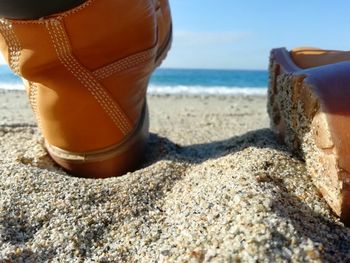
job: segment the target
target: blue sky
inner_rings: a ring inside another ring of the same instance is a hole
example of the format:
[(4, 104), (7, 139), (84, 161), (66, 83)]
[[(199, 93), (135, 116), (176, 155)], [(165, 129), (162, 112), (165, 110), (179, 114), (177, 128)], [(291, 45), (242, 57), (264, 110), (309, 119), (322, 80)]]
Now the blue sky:
[[(173, 15), (174, 33), (173, 47), (162, 66), (166, 68), (203, 68), (226, 69), (267, 69), (269, 51), (275, 47), (286, 47), (290, 49), (294, 47), (309, 46), (331, 49), (350, 50), (350, 0), (296, 0), (292, 1), (264, 0), (169, 0), (171, 5)], [(4, 63), (0, 56), (0, 64)]]
[(290, 49), (294, 47), (309, 46), (332, 49), (350, 50), (350, 1), (308, 0), (283, 1), (271, 0), (170, 0), (173, 15), (174, 31), (173, 47), (162, 67), (173, 68), (202, 68), (237, 69), (266, 69), (270, 49), (276, 47), (286, 47)]

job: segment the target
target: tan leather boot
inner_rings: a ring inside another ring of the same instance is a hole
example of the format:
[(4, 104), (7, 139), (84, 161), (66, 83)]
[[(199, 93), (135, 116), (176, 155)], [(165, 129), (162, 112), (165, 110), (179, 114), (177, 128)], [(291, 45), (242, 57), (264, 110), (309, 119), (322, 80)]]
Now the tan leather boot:
[(101, 178), (121, 175), (136, 168), (143, 156), (148, 136), (148, 120), (146, 98), (146, 91), (151, 73), (166, 55), (171, 43), (171, 19), (168, 0), (90, 0), (79, 6), (66, 12), (36, 20), (17, 20), (1, 19), (0, 24), (1, 40), (1, 50), (13, 71), (24, 79), (30, 102), (37, 118), (39, 126), (45, 138), (47, 150), (55, 161), (73, 174), (86, 177)]

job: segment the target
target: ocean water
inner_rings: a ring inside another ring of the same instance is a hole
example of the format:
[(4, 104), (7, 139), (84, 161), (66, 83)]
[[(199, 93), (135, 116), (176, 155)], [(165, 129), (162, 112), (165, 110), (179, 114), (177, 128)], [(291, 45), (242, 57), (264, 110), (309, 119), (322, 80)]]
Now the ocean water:
[(268, 72), (261, 70), (215, 70), (193, 69), (158, 69), (152, 76), (149, 88), (149, 93), (158, 94), (169, 94), (216, 95), (256, 95), (265, 96), (267, 92)]
[[(267, 92), (267, 87), (268, 75), (267, 71), (259, 70), (215, 70), (193, 69), (157, 69), (152, 76), (148, 90), (149, 94), (175, 94), (198, 95), (252, 95), (265, 96)], [(0, 89), (24, 89), (21, 80), (11, 72), (9, 68), (4, 65), (0, 65)]]

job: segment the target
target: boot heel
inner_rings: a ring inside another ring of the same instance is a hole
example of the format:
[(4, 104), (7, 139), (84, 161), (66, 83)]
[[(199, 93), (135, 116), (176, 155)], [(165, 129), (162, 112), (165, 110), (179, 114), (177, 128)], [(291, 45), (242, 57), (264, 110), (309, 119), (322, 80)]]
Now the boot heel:
[(149, 136), (149, 122), (148, 111), (146, 107), (142, 115), (142, 118), (133, 133), (122, 142), (116, 145), (97, 151), (85, 153), (76, 153), (63, 150), (51, 145), (46, 142), (46, 148), (53, 160), (63, 168), (73, 175), (80, 177), (93, 178), (105, 178), (123, 175), (125, 173), (134, 171), (139, 167), (143, 160)]

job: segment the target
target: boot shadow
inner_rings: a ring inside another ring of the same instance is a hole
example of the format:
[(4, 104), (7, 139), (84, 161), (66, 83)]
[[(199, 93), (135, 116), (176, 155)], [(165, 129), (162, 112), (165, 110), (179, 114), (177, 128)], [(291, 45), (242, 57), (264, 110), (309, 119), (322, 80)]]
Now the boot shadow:
[(147, 166), (159, 160), (164, 159), (174, 160), (176, 159), (192, 164), (199, 164), (211, 159), (215, 159), (244, 150), (244, 149), (249, 147), (264, 148), (268, 148), (291, 154), (287, 147), (276, 143), (275, 135), (273, 133), (270, 129), (260, 129), (248, 132), (244, 134), (223, 140), (206, 143), (189, 145), (187, 146), (181, 146), (166, 138), (158, 136), (157, 134), (151, 133), (145, 161), (143, 166)]

